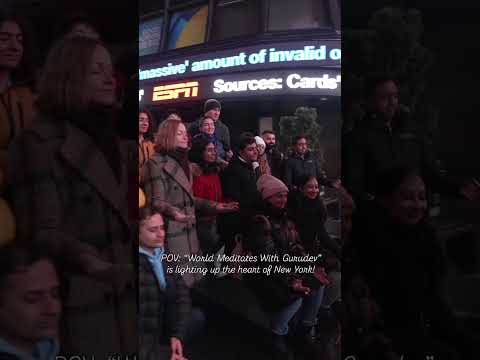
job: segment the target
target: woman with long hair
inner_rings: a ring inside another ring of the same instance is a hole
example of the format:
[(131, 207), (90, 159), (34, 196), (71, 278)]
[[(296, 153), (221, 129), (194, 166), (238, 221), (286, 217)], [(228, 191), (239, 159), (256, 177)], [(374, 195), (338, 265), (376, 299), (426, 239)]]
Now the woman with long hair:
[(133, 353), (137, 350), (136, 311), (133, 240), (128, 220), (127, 189), (127, 152), (115, 133), (115, 86), (111, 57), (104, 45), (96, 40), (83, 37), (61, 39), (51, 50), (47, 58), (39, 88), (38, 105), (39, 114), (30, 130), (25, 131), (12, 145), (9, 151), (9, 184), (12, 190), (12, 201), (17, 223), (17, 241), (33, 248), (47, 248), (61, 260), (68, 286), (64, 301), (64, 331), (62, 335), (62, 352), (76, 354), (82, 353), (105, 359), (113, 353)]
[[(216, 161), (217, 154), (214, 143), (205, 138), (193, 138), (191, 150), (190, 151), (190, 160), (192, 161), (193, 181), (193, 192), (195, 197), (217, 202), (223, 202), (223, 196), (219, 174), (221, 168)], [(201, 249), (204, 254), (211, 254), (219, 250), (220, 241), (217, 231), (217, 215), (207, 215), (205, 216), (198, 216), (197, 229)]]
[(151, 113), (145, 109), (141, 109), (139, 112), (139, 143), (138, 147), (139, 155), (139, 173), (140, 183), (142, 182), (143, 176), (143, 169), (146, 162), (155, 152), (154, 148), (154, 144), (152, 136), (153, 120)]

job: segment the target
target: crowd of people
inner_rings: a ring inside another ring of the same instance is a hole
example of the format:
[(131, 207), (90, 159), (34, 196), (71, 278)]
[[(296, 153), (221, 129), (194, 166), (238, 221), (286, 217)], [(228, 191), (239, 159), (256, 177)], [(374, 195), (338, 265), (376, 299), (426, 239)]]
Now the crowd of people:
[(344, 324), (343, 331), (343, 348), (346, 355), (353, 355), (362, 359), (472, 359), (478, 357), (478, 337), (463, 327), (446, 300), (445, 279), (447, 273), (448, 253), (440, 240), (428, 210), (433, 193), (479, 201), (479, 189), (475, 179), (450, 176), (436, 156), (434, 139), (414, 119), (408, 108), (400, 104), (397, 80), (387, 74), (372, 74), (366, 78), (361, 106), (349, 106), (357, 111), (355, 124), (348, 124), (342, 139), (342, 180), (355, 202), (344, 208), (342, 223), (343, 259), (342, 263)]
[[(180, 255), (174, 269), (190, 269), (177, 279), (181, 285), (172, 286), (172, 295), (181, 288), (193, 289), (204, 281), (211, 281), (226, 274), (191, 269), (222, 266), (213, 262), (191, 261), (184, 255), (248, 255), (260, 259), (261, 255), (278, 255), (280, 260), (283, 256), (323, 255), (320, 261), (307, 263), (314, 266), (315, 271), (308, 275), (296, 273), (263, 275), (255, 274), (232, 274), (236, 279), (240, 278), (253, 293), (269, 319), (269, 336), (273, 359), (291, 359), (293, 353), (287, 337), (291, 320), (295, 317), (294, 343), (296, 350), (306, 353), (307, 358), (322, 356), (318, 327), (319, 317), (336, 319), (331, 306), (340, 301), (341, 278), (340, 274), (341, 252), (340, 240), (330, 236), (326, 230), (327, 210), (320, 194), (322, 185), (342, 191), (339, 179), (329, 179), (308, 147), (308, 139), (303, 135), (296, 136), (289, 155), (284, 154), (279, 150), (274, 130), (266, 130), (259, 136), (249, 133), (241, 133), (233, 148), (228, 127), (220, 120), (221, 104), (216, 98), (205, 101), (203, 116), (190, 123), (185, 123), (178, 114), (170, 114), (154, 132), (151, 128), (155, 122), (148, 110), (139, 110), (139, 148), (141, 183), (141, 191), (146, 200), (142, 210), (160, 218), (165, 225), (158, 229), (162, 244), (149, 251), (149, 259), (155, 252)], [(167, 353), (170, 345), (172, 358), (183, 359), (184, 353), (178, 350), (176, 339), (184, 339), (171, 330), (162, 332), (164, 346), (156, 349), (148, 333), (140, 331), (140, 351), (148, 351), (153, 360), (158, 353)], [(243, 263), (242, 266), (268, 267), (277, 261), (258, 261), (254, 264)], [(156, 275), (161, 290), (164, 281), (151, 260), (151, 273)], [(164, 295), (158, 288), (157, 301), (169, 298), (168, 284)], [(143, 307), (141, 299), (140, 311), (143, 317), (151, 313), (146, 303)], [(167, 318), (167, 312), (158, 310), (164, 317), (158, 318), (157, 329)], [(169, 329), (177, 329), (176, 319), (170, 319)], [(144, 253), (146, 248), (140, 238), (140, 253)], [(281, 265), (293, 268), (293, 264), (280, 261)], [(177, 315), (182, 324), (187, 315)], [(167, 265), (160, 258), (164, 270)]]
[[(259, 134), (241, 133), (233, 143), (228, 126), (220, 120), (221, 103), (215, 99), (206, 100), (202, 116), (189, 123), (173, 112), (155, 128), (153, 116), (146, 108), (139, 111), (138, 159), (133, 145), (119, 138), (116, 129), (122, 108), (119, 87), (111, 55), (94, 26), (85, 19), (71, 20), (53, 45), (38, 75), (29, 68), (28, 34), (18, 17), (0, 14), (0, 190), (0, 220), (11, 222), (0, 228), (0, 358), (48, 360), (59, 354), (105, 358), (114, 354), (139, 354), (142, 359), (186, 360), (190, 341), (201, 333), (209, 315), (191, 294), (203, 283), (230, 275), (213, 271), (223, 265), (199, 259), (218, 254), (270, 259), (254, 263), (261, 268), (260, 274), (231, 274), (253, 293), (268, 320), (268, 346), (272, 359), (291, 359), (294, 353), (308, 359), (336, 359), (341, 332), (344, 354), (363, 359), (418, 359), (432, 356), (436, 359), (476, 359), (478, 339), (459, 324), (441, 289), (446, 273), (446, 255), (427, 216), (432, 191), (478, 201), (479, 187), (475, 179), (451, 177), (436, 158), (432, 139), (414, 124), (408, 110), (400, 105), (396, 80), (386, 74), (369, 77), (365, 87), (365, 113), (347, 129), (342, 140), (342, 180), (328, 177), (309, 146), (307, 136), (298, 133), (288, 153), (281, 153), (274, 129)], [(342, 237), (337, 239), (326, 230), (328, 211), (322, 197), (322, 187), (332, 188), (341, 199)], [(276, 272), (267, 276), (262, 269), (277, 265), (290, 270), (299, 264), (315, 269), (310, 273)], [(321, 326), (334, 323), (335, 334), (327, 339)], [(286, 262), (284, 257), (299, 259), (322, 254), (316, 261)], [(143, 199), (139, 207), (136, 201), (137, 189)], [(165, 255), (175, 257), (173, 268)]]

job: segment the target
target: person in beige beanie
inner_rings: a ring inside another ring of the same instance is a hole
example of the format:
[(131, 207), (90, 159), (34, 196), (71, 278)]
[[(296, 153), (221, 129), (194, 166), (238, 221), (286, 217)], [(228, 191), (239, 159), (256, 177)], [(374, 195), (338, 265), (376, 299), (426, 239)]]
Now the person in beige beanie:
[(288, 187), (279, 179), (271, 175), (266, 174), (260, 177), (257, 182), (257, 189), (261, 196), (265, 200), (279, 193), (284, 192), (288, 193)]

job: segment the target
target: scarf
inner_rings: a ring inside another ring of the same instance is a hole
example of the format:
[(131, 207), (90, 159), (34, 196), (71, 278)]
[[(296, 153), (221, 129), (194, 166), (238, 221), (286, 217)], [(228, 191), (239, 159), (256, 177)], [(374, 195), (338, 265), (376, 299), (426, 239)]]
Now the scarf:
[(174, 158), (180, 165), (188, 179), (190, 179), (190, 164), (188, 158), (188, 149), (181, 148), (177, 147), (176, 149), (167, 153), (170, 157)]
[(152, 266), (155, 276), (159, 284), (161, 290), (165, 289), (167, 285), (161, 258), (165, 251), (161, 248), (154, 249), (154, 253), (149, 252), (141, 247), (139, 247), (139, 253), (145, 255)]

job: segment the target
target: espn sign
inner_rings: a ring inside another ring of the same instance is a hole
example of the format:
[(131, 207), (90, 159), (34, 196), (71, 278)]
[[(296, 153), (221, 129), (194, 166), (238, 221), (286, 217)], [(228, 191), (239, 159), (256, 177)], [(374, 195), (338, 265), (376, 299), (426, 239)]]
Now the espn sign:
[(196, 97), (198, 96), (199, 83), (195, 81), (191, 82), (173, 84), (167, 85), (157, 86), (153, 88), (153, 94), (152, 101), (155, 102), (161, 101), (172, 100), (177, 99), (181, 97), (187, 98)]

